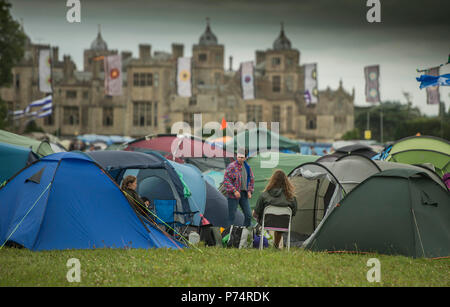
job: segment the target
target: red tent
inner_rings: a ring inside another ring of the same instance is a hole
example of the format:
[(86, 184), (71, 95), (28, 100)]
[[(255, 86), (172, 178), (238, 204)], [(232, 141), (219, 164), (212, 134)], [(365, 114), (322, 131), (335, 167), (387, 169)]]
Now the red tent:
[[(226, 151), (220, 147), (216, 146), (196, 137), (187, 135), (165, 134), (160, 134), (156, 135), (151, 135), (133, 141), (129, 143), (125, 150), (130, 151), (139, 151), (143, 152), (149, 150), (158, 152), (169, 160), (174, 160), (180, 163), (191, 163), (196, 165), (201, 169), (205, 168), (198, 165), (194, 161), (200, 162), (203, 164), (214, 164), (209, 168), (221, 168), (233, 160), (234, 154)], [(217, 163), (221, 161), (223, 163)]]

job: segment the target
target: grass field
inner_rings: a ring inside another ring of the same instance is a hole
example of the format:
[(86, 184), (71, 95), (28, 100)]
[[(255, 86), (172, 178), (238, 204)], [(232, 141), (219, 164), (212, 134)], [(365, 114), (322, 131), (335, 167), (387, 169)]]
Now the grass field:
[[(294, 247), (289, 251), (270, 248), (262, 251), (255, 249), (227, 249), (201, 246), (200, 251), (192, 248), (181, 251), (162, 249), (147, 250), (131, 249), (124, 250), (112, 249), (78, 250), (34, 252), (25, 249), (3, 248), (0, 252), (0, 286), (94, 286), (107, 287), (111, 286), (208, 287), (276, 287), (323, 286), (450, 286), (450, 259), (414, 259), (401, 256), (392, 256), (373, 254), (358, 255), (354, 254), (331, 254), (305, 251)], [(367, 282), (367, 273), (372, 267), (366, 265), (369, 258), (377, 258), (380, 262), (381, 282)], [(70, 258), (77, 258), (80, 262), (81, 282), (69, 282), (66, 276), (72, 267), (66, 265)]]

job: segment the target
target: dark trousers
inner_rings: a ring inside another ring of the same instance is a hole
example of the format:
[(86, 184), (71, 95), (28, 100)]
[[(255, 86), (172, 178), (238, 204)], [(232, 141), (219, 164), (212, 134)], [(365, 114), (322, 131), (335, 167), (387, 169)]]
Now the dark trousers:
[(240, 191), (241, 197), (238, 199), (231, 198), (227, 198), (228, 202), (228, 226), (230, 226), (234, 224), (235, 216), (238, 206), (239, 204), (244, 214), (244, 226), (249, 227), (251, 224), (251, 211), (248, 198), (248, 194), (247, 191)]

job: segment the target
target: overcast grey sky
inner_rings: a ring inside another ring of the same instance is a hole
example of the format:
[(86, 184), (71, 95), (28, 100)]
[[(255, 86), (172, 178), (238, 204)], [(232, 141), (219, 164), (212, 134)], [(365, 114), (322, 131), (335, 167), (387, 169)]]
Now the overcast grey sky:
[[(212, 30), (225, 47), (225, 67), (228, 68), (228, 57), (233, 55), (233, 68), (238, 69), (240, 62), (255, 60), (255, 51), (270, 49), (280, 30), (280, 22), (284, 22), (286, 35), (291, 40), (292, 46), (300, 51), (301, 64), (317, 62), (319, 89), (324, 89), (328, 86), (335, 90), (342, 78), (344, 88), (350, 92), (354, 86), (356, 94), (355, 105), (366, 105), (364, 91), (364, 66), (380, 64), (380, 92), (382, 100), (396, 100), (406, 104), (402, 91), (412, 93), (414, 105), (419, 107), (423, 113), (436, 116), (438, 109), (437, 105), (427, 106), (425, 90), (419, 90), (416, 68), (426, 68), (446, 62), (450, 51), (450, 0), (381, 0), (381, 23), (367, 23), (366, 14), (370, 8), (366, 6), (367, 0), (159, 0), (81, 0), (81, 23), (69, 23), (66, 19), (66, 0), (11, 0), (12, 14), (16, 20), (23, 20), (25, 30), (33, 42), (50, 44), (60, 47), (60, 58), (64, 54), (70, 54), (76, 63), (78, 69), (82, 69), (83, 50), (88, 48), (97, 35), (97, 25), (101, 23), (102, 35), (110, 49), (129, 50), (137, 57), (139, 43), (151, 44), (153, 51), (171, 51), (171, 43), (184, 43), (186, 56), (190, 56), (193, 44), (197, 43), (205, 28), (205, 18), (210, 17)], [(440, 87), (441, 100), (445, 102), (447, 109), (450, 105), (450, 87)], [(450, 73), (450, 64), (441, 69), (441, 74)]]

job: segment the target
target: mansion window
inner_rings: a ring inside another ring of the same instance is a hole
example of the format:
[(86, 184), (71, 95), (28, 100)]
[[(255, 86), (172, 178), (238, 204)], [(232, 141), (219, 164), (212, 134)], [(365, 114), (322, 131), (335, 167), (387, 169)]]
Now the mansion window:
[(153, 84), (153, 74), (151, 73), (134, 73), (133, 76), (133, 85), (136, 87), (141, 87), (152, 86)]
[(287, 130), (288, 132), (292, 132), (293, 130), (293, 108), (292, 106), (288, 106), (287, 109)]
[(189, 124), (191, 126), (189, 127), (194, 127), (194, 113), (188, 112), (184, 112), (183, 115), (183, 120), (184, 122)]
[(112, 107), (103, 107), (103, 126), (113, 126), (114, 124), (114, 108)]
[(273, 122), (277, 122), (279, 123), (281, 118), (280, 117), (280, 106), (273, 106), (272, 109), (272, 120)]
[(133, 126), (144, 127), (153, 126), (157, 126), (157, 102), (145, 101), (134, 101), (133, 104)]
[(154, 74), (153, 72), (153, 85), (154, 87), (158, 87), (159, 85), (159, 74), (155, 72)]
[(47, 126), (53, 126), (54, 124), (54, 119), (53, 115), (55, 111), (54, 107), (52, 107), (52, 113), (49, 115), (45, 117), (44, 118), (44, 125)]
[(334, 123), (340, 125), (345, 125), (346, 123), (346, 116), (344, 115), (338, 115), (334, 116)]
[(220, 64), (221, 63), (223, 62), (221, 53), (216, 53), (216, 63)]
[(262, 122), (262, 106), (260, 105), (247, 105), (246, 108), (247, 118), (247, 122), (253, 122), (257, 123)]
[(207, 60), (207, 54), (205, 53), (200, 53), (198, 56), (199, 63), (200, 62), (206, 62)]
[(16, 89), (20, 89), (20, 74), (16, 74), (15, 79), (15, 85)]
[(280, 66), (281, 62), (281, 59), (278, 57), (273, 57), (272, 60), (272, 65), (273, 67), (277, 67)]
[(273, 76), (272, 79), (272, 91), (275, 92), (280, 92), (281, 88), (281, 77), (279, 76)]
[(286, 92), (291, 93), (294, 91), (294, 85), (293, 76), (286, 76), (285, 81), (286, 88)]
[(221, 74), (217, 72), (214, 74), (215, 84), (218, 85), (220, 84)]
[(71, 126), (75, 125), (79, 125), (79, 117), (80, 119), (79, 112), (79, 108), (75, 106), (65, 106), (63, 110), (63, 124), (66, 125), (71, 125)]
[(66, 91), (66, 98), (69, 99), (73, 99), (77, 98), (77, 92), (73, 90), (70, 90)]
[(306, 120), (306, 129), (309, 130), (313, 130), (317, 129), (317, 121), (316, 116), (308, 116)]
[(287, 57), (286, 60), (286, 67), (287, 69), (292, 68), (293, 64), (294, 66), (294, 61), (292, 57)]

